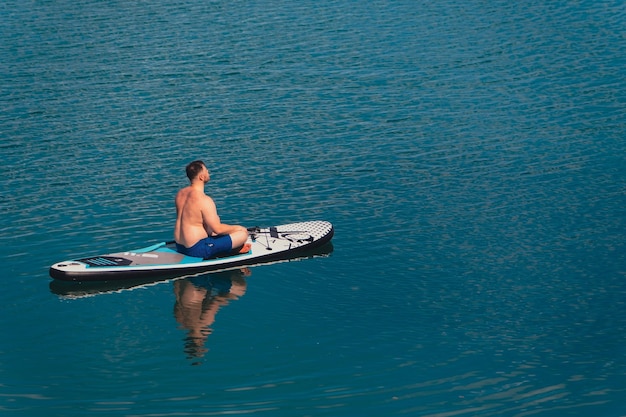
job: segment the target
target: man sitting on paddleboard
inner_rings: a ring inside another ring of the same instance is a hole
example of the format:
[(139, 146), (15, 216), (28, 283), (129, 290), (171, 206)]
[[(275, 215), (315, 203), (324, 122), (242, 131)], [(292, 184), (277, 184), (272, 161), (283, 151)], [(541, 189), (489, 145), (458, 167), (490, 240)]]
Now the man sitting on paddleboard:
[(222, 223), (218, 215), (215, 203), (212, 198), (205, 194), (204, 189), (205, 185), (210, 179), (210, 174), (204, 163), (198, 160), (187, 165), (186, 172), (191, 184), (178, 192), (175, 199), (177, 215), (174, 234), (177, 251), (186, 255), (206, 259), (231, 252), (237, 248), (239, 253), (247, 253), (250, 249), (250, 245), (246, 243), (249, 234), (245, 227), (238, 225), (230, 225)]

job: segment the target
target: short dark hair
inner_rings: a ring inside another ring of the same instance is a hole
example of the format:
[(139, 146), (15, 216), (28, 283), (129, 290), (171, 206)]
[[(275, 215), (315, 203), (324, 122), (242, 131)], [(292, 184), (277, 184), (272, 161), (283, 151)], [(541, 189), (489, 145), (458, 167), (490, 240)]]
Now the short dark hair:
[(186, 168), (186, 174), (190, 181), (194, 180), (197, 176), (203, 169), (206, 166), (203, 161), (199, 160), (197, 160), (188, 164)]

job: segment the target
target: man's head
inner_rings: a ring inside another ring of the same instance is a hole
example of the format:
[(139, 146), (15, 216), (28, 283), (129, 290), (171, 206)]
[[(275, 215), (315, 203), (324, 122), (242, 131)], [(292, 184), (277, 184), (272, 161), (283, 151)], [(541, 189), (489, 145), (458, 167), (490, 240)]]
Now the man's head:
[(208, 181), (208, 171), (204, 162), (200, 160), (196, 160), (188, 164), (186, 168), (186, 174), (190, 181), (194, 181), (196, 179), (202, 174), (206, 172), (207, 176), (206, 181)]

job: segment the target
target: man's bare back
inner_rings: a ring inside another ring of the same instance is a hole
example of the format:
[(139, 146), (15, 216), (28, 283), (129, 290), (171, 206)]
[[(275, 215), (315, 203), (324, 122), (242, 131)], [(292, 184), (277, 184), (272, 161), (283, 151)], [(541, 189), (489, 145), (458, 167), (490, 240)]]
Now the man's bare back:
[(187, 166), (187, 173), (191, 184), (178, 192), (175, 199), (177, 215), (174, 233), (175, 240), (179, 244), (189, 249), (201, 240), (210, 237), (222, 235), (229, 235), (232, 241), (232, 249), (244, 246), (248, 237), (247, 229), (242, 226), (225, 224), (221, 222), (214, 201), (204, 191), (204, 186), (210, 179), (210, 175), (205, 165), (200, 161), (195, 161)]
[(208, 218), (208, 214), (211, 206), (215, 206), (210, 197), (190, 186), (188, 186), (179, 191), (176, 197), (177, 218), (174, 235), (176, 242), (187, 247), (191, 247), (200, 240), (215, 234), (208, 223), (204, 221), (204, 217)]

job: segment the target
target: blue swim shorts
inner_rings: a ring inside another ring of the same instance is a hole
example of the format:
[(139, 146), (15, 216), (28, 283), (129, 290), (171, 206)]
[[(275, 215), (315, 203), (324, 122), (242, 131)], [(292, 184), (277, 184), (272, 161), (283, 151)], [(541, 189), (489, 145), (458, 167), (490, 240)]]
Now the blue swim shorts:
[(196, 243), (192, 247), (188, 248), (183, 245), (176, 243), (176, 250), (179, 252), (189, 256), (207, 259), (215, 257), (221, 254), (229, 253), (232, 249), (232, 241), (229, 235), (220, 235), (222, 236), (208, 237), (203, 239)]

